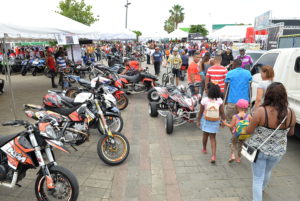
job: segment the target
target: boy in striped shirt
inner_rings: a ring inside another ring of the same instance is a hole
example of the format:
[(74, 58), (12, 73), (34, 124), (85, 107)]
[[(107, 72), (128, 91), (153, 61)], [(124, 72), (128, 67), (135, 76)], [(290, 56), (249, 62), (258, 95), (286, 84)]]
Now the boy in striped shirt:
[(226, 68), (221, 65), (222, 58), (221, 55), (216, 55), (214, 59), (214, 64), (212, 67), (208, 68), (206, 76), (205, 85), (205, 91), (207, 91), (207, 87), (209, 82), (211, 82), (219, 85), (220, 88), (222, 93), (224, 93), (225, 83), (225, 79), (228, 72)]

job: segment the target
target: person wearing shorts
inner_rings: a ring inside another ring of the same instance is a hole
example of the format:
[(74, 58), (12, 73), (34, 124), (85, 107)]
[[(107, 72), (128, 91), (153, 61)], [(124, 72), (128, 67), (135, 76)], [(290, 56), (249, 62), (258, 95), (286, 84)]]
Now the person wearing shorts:
[(174, 49), (173, 47), (173, 52), (171, 56), (168, 58), (167, 63), (169, 63), (170, 64), (172, 68), (172, 72), (173, 74), (176, 78), (176, 86), (180, 85), (179, 84), (180, 70), (181, 64), (182, 66), (182, 61), (181, 57), (178, 53), (178, 49), (176, 46)]

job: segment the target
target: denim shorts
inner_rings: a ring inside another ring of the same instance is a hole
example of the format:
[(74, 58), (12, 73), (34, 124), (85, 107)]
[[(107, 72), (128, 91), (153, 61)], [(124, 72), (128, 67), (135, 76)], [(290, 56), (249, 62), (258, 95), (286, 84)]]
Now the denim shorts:
[(180, 77), (180, 70), (175, 68), (174, 69), (173, 67), (172, 72), (177, 78)]

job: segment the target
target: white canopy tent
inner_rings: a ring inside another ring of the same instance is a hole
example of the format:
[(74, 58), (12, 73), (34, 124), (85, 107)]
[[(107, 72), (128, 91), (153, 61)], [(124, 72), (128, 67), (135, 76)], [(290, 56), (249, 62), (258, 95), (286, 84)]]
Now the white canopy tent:
[(126, 29), (106, 29), (103, 27), (103, 30), (106, 30), (104, 31), (99, 34), (99, 39), (102, 40), (132, 40), (136, 39), (136, 34), (131, 31), (130, 31)]
[(173, 39), (178, 38), (176, 39), (186, 38), (188, 37), (188, 33), (179, 29), (176, 30), (172, 32), (168, 35), (168, 38), (172, 38)]
[(142, 36), (140, 38), (141, 41), (153, 40), (157, 41), (163, 39), (168, 38), (168, 33), (165, 31), (158, 31), (154, 32), (148, 31), (142, 31)]
[(247, 28), (250, 26), (226, 26), (214, 32), (208, 36), (208, 38), (220, 41), (238, 41), (243, 40), (246, 36)]
[[(97, 33), (87, 26), (54, 12), (41, 11), (29, 12), (26, 13), (25, 19), (19, 19), (23, 16), (14, 17), (11, 13), (11, 9), (5, 8), (1, 9), (0, 16), (0, 38), (2, 43), (5, 44), (8, 39), (18, 41), (26, 40), (31, 39), (31, 40), (42, 39), (55, 39), (55, 34), (73, 34), (79, 37), (88, 38), (97, 37)], [(10, 90), (12, 98), (12, 110), (16, 119), (15, 105), (14, 96), (11, 83), (10, 75), (8, 72), (7, 80), (8, 78)], [(6, 53), (6, 45), (2, 45), (4, 46), (4, 62), (6, 65), (8, 60)], [(14, 13), (24, 13), (24, 7), (22, 11), (18, 12), (14, 9)]]

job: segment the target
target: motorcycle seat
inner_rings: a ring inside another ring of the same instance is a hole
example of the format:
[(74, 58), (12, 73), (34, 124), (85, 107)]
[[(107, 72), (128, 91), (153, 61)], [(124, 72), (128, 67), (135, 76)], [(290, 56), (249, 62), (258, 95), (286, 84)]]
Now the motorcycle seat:
[(132, 76), (122, 75), (119, 77), (124, 78), (130, 82), (134, 82), (132, 83), (137, 82), (140, 80), (140, 74), (137, 74)]
[(19, 133), (15, 134), (13, 134), (4, 136), (0, 136), (0, 147), (1, 147), (13, 139), (17, 136), (21, 134)]
[(81, 66), (80, 68), (76, 68), (76, 70), (81, 71), (88, 71), (89, 69), (89, 67), (83, 67)]
[(68, 116), (80, 107), (80, 105), (76, 106), (75, 106), (71, 108), (67, 108), (61, 107), (60, 108), (54, 107), (45, 107), (47, 110), (60, 114), (64, 116)]
[(141, 73), (142, 76), (146, 78), (155, 79), (153, 80), (158, 80), (158, 78), (154, 75), (147, 73)]

